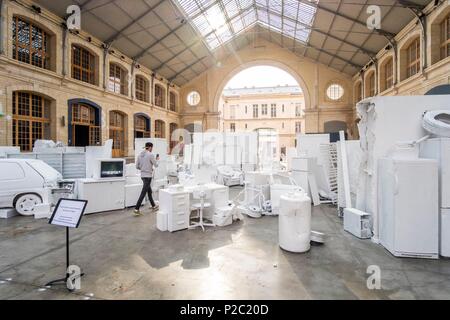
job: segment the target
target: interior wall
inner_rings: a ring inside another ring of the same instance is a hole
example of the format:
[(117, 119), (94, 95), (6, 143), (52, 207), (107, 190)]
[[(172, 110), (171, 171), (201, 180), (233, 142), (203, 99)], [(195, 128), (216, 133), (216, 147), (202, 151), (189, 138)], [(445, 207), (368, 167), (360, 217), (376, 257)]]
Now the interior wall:
[[(257, 38), (253, 44), (242, 49), (220, 62), (220, 66), (215, 66), (204, 72), (180, 88), (182, 119), (184, 125), (195, 121), (201, 121), (205, 129), (218, 129), (218, 105), (223, 89), (228, 81), (235, 75), (246, 68), (259, 65), (268, 65), (280, 68), (291, 74), (301, 86), (305, 96), (305, 106), (306, 132), (323, 132), (325, 121), (338, 120), (350, 123), (353, 119), (352, 96), (352, 78), (333, 69), (312, 61), (298, 56), (288, 50), (261, 38)], [(337, 102), (327, 100), (325, 93), (328, 85), (335, 82), (341, 84), (344, 88), (344, 97)], [(187, 104), (186, 97), (192, 91), (199, 91), (201, 98), (199, 104), (194, 107)]]

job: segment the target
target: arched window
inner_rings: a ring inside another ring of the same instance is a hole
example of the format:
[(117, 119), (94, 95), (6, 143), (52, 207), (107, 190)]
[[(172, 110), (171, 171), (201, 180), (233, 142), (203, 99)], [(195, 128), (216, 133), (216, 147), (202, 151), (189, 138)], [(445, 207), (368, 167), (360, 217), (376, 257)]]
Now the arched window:
[(88, 50), (78, 45), (72, 45), (72, 78), (91, 84), (97, 84), (96, 77), (96, 57)]
[(125, 156), (126, 148), (126, 115), (121, 112), (117, 111), (111, 111), (109, 119), (109, 133), (110, 139), (113, 139), (112, 156), (115, 157), (121, 157)]
[(26, 92), (13, 92), (13, 146), (19, 146), (22, 151), (31, 151), (36, 140), (51, 138), (50, 127), (50, 101), (37, 94)]
[(171, 123), (169, 124), (170, 138), (170, 148), (171, 150), (177, 145), (178, 141), (179, 140), (174, 137), (173, 138), (173, 134), (178, 128), (178, 124), (176, 123)]
[(413, 41), (405, 50), (406, 50), (406, 78), (408, 78), (416, 74), (420, 71), (420, 62), (421, 58), (420, 51), (420, 39), (419, 37)]
[(385, 91), (393, 86), (394, 73), (393, 66), (393, 59), (394, 58), (390, 57), (388, 59), (381, 64), (380, 72), (381, 78), (380, 84), (381, 86), (381, 91)]
[(25, 20), (20, 17), (14, 16), (12, 25), (13, 47), (13, 58), (21, 62), (45, 69), (51, 69), (50, 60), (51, 37), (48, 33), (38, 26)]
[(441, 23), (440, 26), (440, 58), (441, 60), (446, 58), (450, 56), (450, 14), (447, 14), (447, 15)]
[(360, 101), (362, 100), (362, 82), (360, 81), (358, 81), (355, 86), (354, 96), (355, 98), (355, 104)]
[(155, 86), (155, 105), (162, 108), (165, 108), (165, 90), (161, 85), (157, 84)]
[(155, 138), (164, 138), (166, 137), (165, 132), (165, 122), (162, 120), (156, 120), (155, 123)]
[(134, 137), (137, 138), (150, 138), (150, 118), (142, 114), (136, 114), (134, 118)]
[(365, 96), (368, 97), (374, 97), (376, 93), (376, 87), (375, 76), (375, 72), (373, 71), (371, 71), (367, 77), (365, 83)]
[(173, 92), (171, 91), (169, 95), (170, 100), (169, 103), (169, 107), (171, 111), (177, 111), (177, 95)]
[(143, 76), (137, 75), (135, 79), (135, 95), (136, 99), (144, 102), (148, 102), (148, 96), (149, 98), (148, 91), (148, 86), (149, 88), (148, 82)]
[(110, 91), (118, 94), (127, 95), (127, 71), (123, 68), (117, 64), (113, 63), (110, 63), (109, 91), (110, 89)]

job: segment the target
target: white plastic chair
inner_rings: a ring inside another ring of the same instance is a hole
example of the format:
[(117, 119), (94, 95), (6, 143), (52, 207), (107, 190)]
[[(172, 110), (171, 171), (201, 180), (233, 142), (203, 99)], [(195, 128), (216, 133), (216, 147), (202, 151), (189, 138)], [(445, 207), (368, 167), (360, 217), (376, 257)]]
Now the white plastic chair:
[(211, 195), (211, 190), (208, 190), (204, 188), (200, 188), (193, 191), (193, 199), (197, 200), (201, 200), (198, 202), (193, 204), (191, 208), (192, 210), (196, 210), (198, 213), (199, 221), (194, 223), (188, 227), (190, 228), (188, 229), (194, 229), (198, 227), (201, 227), (204, 232), (205, 230), (204, 226), (208, 227), (209, 226), (213, 227), (216, 226), (212, 223), (205, 223), (203, 220), (203, 212), (205, 208), (207, 208), (211, 207), (211, 203), (204, 201), (211, 198), (212, 194)]

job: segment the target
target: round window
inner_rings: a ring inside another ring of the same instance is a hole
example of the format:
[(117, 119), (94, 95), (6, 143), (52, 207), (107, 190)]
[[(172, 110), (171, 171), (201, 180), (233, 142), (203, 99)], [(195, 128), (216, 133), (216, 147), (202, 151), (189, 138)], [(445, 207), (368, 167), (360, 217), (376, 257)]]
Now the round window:
[(339, 100), (343, 97), (344, 93), (344, 90), (342, 86), (338, 84), (331, 84), (327, 89), (326, 93), (328, 98), (332, 100)]
[(200, 94), (196, 91), (191, 91), (187, 96), (187, 101), (190, 106), (195, 106), (199, 104), (200, 102)]

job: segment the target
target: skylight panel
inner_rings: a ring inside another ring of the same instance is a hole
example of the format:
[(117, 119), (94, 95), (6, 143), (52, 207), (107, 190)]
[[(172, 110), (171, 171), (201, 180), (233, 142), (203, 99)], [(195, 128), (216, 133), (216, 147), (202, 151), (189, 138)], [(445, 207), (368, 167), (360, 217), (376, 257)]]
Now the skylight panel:
[(280, 15), (281, 15), (283, 10), (282, 9), (282, 1), (280, 0), (271, 0), (268, 2), (270, 10), (279, 14)]
[(311, 29), (317, 9), (316, 4), (319, 0), (310, 0), (309, 2), (297, 0), (172, 0), (180, 9), (199, 34), (203, 36), (206, 44), (212, 50), (236, 37), (241, 32), (243, 32), (257, 23), (269, 28), (273, 31), (301, 42), (306, 43), (309, 39)]
[(237, 0), (239, 4), (241, 10), (245, 10), (251, 7), (252, 5), (253, 7), (253, 0)]
[(256, 4), (259, 6), (263, 7), (267, 7), (267, 0), (256, 0)]
[(238, 33), (244, 29), (244, 25), (242, 21), (240, 16), (236, 16), (238, 17), (233, 18), (231, 22), (231, 24), (235, 33)]
[(256, 16), (256, 14), (254, 10), (250, 10), (243, 16), (243, 20), (244, 22), (246, 27), (248, 27), (252, 25), (257, 21)]
[(257, 9), (258, 20), (263, 23), (268, 25), (269, 23), (267, 11), (262, 9)]
[(284, 0), (284, 8), (283, 15), (294, 20), (298, 19), (297, 18), (299, 6), (300, 2), (297, 0)]
[(271, 14), (269, 15), (270, 19), (270, 26), (275, 28), (279, 30), (276, 31), (280, 31), (281, 30), (282, 24), (281, 17), (277, 15), (273, 14)]
[(236, 0), (226, 0), (228, 1), (224, 1), (224, 6), (227, 14), (230, 18), (235, 16), (240, 13), (240, 9)]

